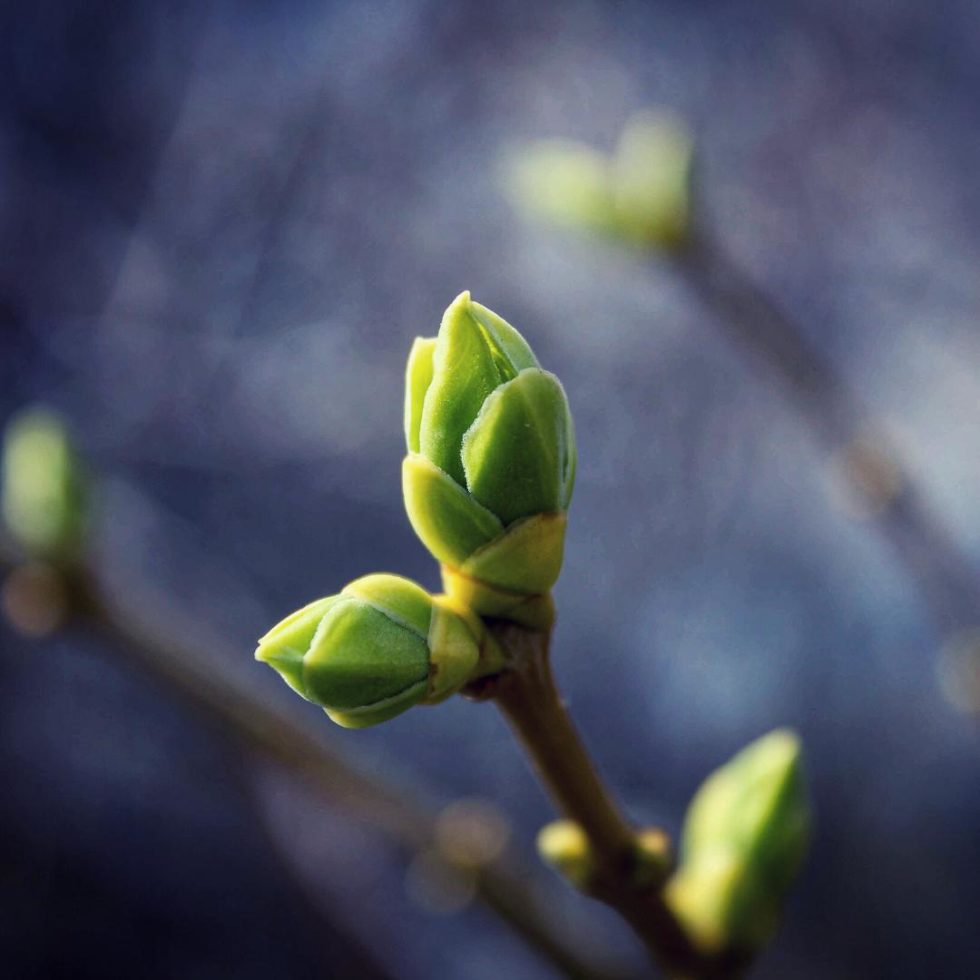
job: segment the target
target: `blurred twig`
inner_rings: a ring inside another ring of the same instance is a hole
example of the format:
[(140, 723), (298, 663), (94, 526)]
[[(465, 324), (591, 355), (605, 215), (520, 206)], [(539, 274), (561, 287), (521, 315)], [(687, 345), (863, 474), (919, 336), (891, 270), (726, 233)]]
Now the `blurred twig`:
[[(602, 980), (623, 974), (592, 962), (566, 935), (559, 922), (526, 891), (526, 877), (508, 860), (499, 859), (483, 865), (455, 861), (439, 844), (434, 814), (380, 781), (361, 773), (285, 712), (269, 705), (240, 682), (218, 667), (220, 660), (212, 650), (196, 651), (186, 638), (197, 635), (199, 627), (168, 610), (164, 621), (143, 608), (138, 617), (100, 586), (96, 575), (84, 568), (63, 572), (56, 604), (75, 622), (93, 629), (112, 648), (124, 652), (126, 659), (179, 695), (182, 700), (247, 748), (272, 759), (298, 775), (334, 804), (379, 830), (409, 856), (425, 849), (439, 854), (449, 870), (468, 877), (478, 898), (564, 976), (586, 980)], [(0, 547), (0, 574), (16, 573), (20, 565), (9, 548)], [(37, 623), (46, 621), (35, 609), (31, 615)]]
[(706, 304), (716, 313), (715, 324), (734, 344), (751, 352), (778, 380), (821, 443), (837, 456), (841, 477), (874, 520), (874, 526), (888, 540), (918, 585), (941, 632), (949, 632), (976, 625), (980, 611), (980, 576), (964, 555), (915, 482), (900, 455), (874, 423), (874, 419), (830, 361), (809, 340), (801, 328), (703, 228), (673, 253), (673, 265)]

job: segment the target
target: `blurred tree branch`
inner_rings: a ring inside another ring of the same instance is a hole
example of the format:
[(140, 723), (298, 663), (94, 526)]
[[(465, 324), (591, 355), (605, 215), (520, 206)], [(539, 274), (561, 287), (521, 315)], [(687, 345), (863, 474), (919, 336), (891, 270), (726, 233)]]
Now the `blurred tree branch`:
[(736, 346), (751, 353), (776, 379), (823, 446), (835, 455), (841, 476), (874, 520), (872, 525), (886, 538), (915, 581), (939, 630), (945, 634), (976, 625), (980, 603), (979, 577), (911, 476), (908, 466), (830, 360), (811, 343), (799, 325), (732, 258), (710, 232), (698, 226), (687, 241), (671, 253), (672, 264), (705, 305), (716, 314), (713, 320), (719, 330)]
[(0, 574), (6, 579), (4, 601), (7, 618), (24, 632), (40, 634), (69, 623), (92, 629), (105, 643), (173, 693), (221, 731), (246, 748), (272, 760), (297, 775), (332, 804), (377, 829), (409, 856), (424, 850), (438, 855), (447, 870), (471, 882), (475, 895), (533, 949), (563, 975), (581, 980), (604, 980), (624, 973), (599, 964), (569, 940), (561, 924), (530, 895), (523, 883), (529, 878), (508, 858), (483, 863), (447, 849), (437, 832), (437, 818), (427, 809), (377, 779), (363, 774), (292, 718), (291, 714), (271, 706), (218, 666), (219, 657), (195, 650), (186, 639), (201, 631), (194, 622), (181, 622), (169, 608), (164, 618), (143, 607), (138, 616), (101, 585), (95, 572), (79, 564), (61, 571), (42, 564), (23, 565), (12, 548), (0, 542)]

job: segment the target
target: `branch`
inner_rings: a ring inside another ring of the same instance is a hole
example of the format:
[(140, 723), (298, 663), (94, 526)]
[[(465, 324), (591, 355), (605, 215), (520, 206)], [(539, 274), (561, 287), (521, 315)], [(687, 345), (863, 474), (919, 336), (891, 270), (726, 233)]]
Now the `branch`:
[[(705, 303), (717, 313), (716, 324), (733, 342), (751, 351), (777, 377), (799, 411), (827, 450), (841, 454), (843, 475), (850, 488), (877, 518), (875, 525), (892, 546), (916, 582), (939, 629), (949, 632), (976, 625), (980, 600), (980, 577), (959, 548), (940, 518), (932, 510), (897, 452), (873, 426), (873, 418), (829, 359), (823, 356), (792, 318), (768, 296), (706, 230), (699, 229), (685, 246), (674, 253), (674, 266)], [(873, 445), (866, 442), (869, 431), (877, 436)]]
[(499, 624), (493, 628), (497, 638), (512, 660), (507, 671), (474, 687), (469, 693), (477, 697), (494, 699), (510, 725), (558, 810), (581, 827), (588, 839), (590, 857), (595, 867), (587, 887), (588, 894), (613, 908), (631, 926), (666, 975), (701, 980), (736, 977), (746, 964), (741, 954), (707, 958), (693, 947), (661, 895), (662, 883), (639, 884), (635, 833), (603, 784), (558, 693), (550, 665), (548, 634)]
[[(189, 648), (179, 637), (194, 636), (200, 629), (170, 611), (155, 622), (145, 612), (138, 618), (100, 587), (94, 574), (83, 568), (60, 575), (47, 569), (45, 587), (61, 593), (46, 597), (68, 618), (97, 632), (110, 648), (123, 652), (126, 660), (169, 689), (206, 719), (245, 747), (274, 761), (297, 774), (332, 803), (379, 830), (408, 855), (432, 848), (452, 871), (470, 877), (478, 898), (562, 974), (575, 980), (605, 980), (622, 975), (596, 964), (567, 941), (564, 928), (533, 899), (522, 883), (526, 878), (508, 861), (499, 860), (474, 867), (447, 854), (437, 838), (435, 816), (378, 780), (364, 775), (294, 720), (291, 714), (272, 707), (217, 665), (221, 658)], [(0, 573), (18, 570), (18, 563), (0, 547)], [(26, 604), (46, 602), (44, 596), (24, 595)], [(43, 609), (34, 609), (31, 614), (44, 621)]]

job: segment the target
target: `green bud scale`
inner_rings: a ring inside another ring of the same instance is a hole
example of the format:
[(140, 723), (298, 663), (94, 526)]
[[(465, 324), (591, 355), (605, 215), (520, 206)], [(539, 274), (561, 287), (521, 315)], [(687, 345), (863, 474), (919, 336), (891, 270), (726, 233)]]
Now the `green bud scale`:
[(781, 903), (803, 860), (809, 838), (810, 812), (800, 764), (801, 749), (798, 737), (788, 730), (776, 730), (752, 743), (714, 773), (701, 786), (688, 809), (682, 838), (681, 864), (665, 890), (667, 901), (694, 941), (708, 953), (725, 948), (754, 951), (766, 943), (777, 926)]
[(313, 602), (280, 622), (259, 641), (255, 658), (272, 666), (299, 695), (323, 707), (329, 717), (343, 727), (360, 728), (383, 722), (418, 704), (432, 704), (445, 699), (471, 680), (499, 669), (499, 651), (478, 620), (466, 611), (457, 609), (446, 596), (433, 596), (411, 581), (393, 575), (375, 574), (355, 580), (336, 595)]
[(548, 596), (561, 570), (567, 509), (574, 484), (576, 453), (571, 417), (562, 385), (554, 375), (542, 370), (529, 346), (516, 329), (464, 292), (446, 309), (437, 338), (417, 338), (409, 357), (406, 384), (405, 425), (408, 452), (403, 467), (403, 490), (408, 517), (421, 540), (443, 566), (445, 591), (481, 615), (507, 617), (530, 626), (547, 626), (553, 614)]

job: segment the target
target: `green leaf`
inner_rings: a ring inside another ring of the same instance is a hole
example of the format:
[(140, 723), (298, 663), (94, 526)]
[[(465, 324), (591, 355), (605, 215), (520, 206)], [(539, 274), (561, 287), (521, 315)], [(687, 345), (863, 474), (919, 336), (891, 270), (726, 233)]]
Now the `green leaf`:
[(424, 399), (433, 377), (433, 359), (437, 338), (415, 338), (409, 356), (406, 373), (406, 385), (404, 419), (406, 441), (409, 452), (418, 452)]
[(471, 315), (469, 293), (463, 292), (448, 308), (441, 324), (433, 357), (433, 377), (424, 399), (419, 442), (420, 452), (462, 486), (465, 482), (460, 452), (463, 436), (478, 414), (483, 403), (493, 390), (513, 372), (505, 358), (488, 343), (485, 333)]
[(440, 562), (458, 566), (474, 552), (501, 534), (504, 528), (498, 519), (478, 503), (457, 483), (422, 455), (408, 454), (403, 463), (403, 494), (407, 513), (414, 530), (428, 549)]
[(569, 412), (562, 387), (555, 376), (538, 369), (525, 369), (513, 380), (501, 385), (486, 400), (478, 416), (462, 438), (462, 458), (467, 487), (476, 500), (499, 517), (505, 525), (524, 517), (563, 510), (570, 455), (574, 449), (569, 444)]
[(384, 705), (403, 704), (406, 709), (417, 702), (424, 693), (428, 678), (429, 656), (426, 642), (414, 632), (396, 623), (370, 604), (354, 598), (342, 597), (323, 618), (304, 661), (304, 684), (309, 695), (325, 708), (354, 714)]

